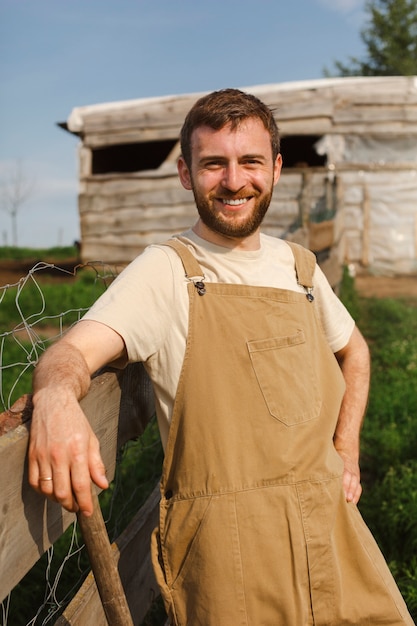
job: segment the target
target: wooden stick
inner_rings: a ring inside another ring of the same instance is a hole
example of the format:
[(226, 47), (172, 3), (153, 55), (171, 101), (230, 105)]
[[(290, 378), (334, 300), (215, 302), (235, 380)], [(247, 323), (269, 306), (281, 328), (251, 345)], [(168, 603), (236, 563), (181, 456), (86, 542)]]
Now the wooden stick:
[(92, 516), (87, 517), (80, 513), (77, 516), (90, 561), (97, 587), (109, 626), (133, 626), (133, 622), (112, 550), (96, 492), (93, 487), (92, 494), (94, 508)]

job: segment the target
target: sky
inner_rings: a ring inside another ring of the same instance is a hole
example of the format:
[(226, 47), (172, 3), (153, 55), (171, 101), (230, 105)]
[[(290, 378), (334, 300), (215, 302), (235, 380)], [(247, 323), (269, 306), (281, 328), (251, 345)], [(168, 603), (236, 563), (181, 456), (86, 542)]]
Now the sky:
[(365, 51), (359, 32), (365, 27), (364, 0), (142, 0), (0, 0), (0, 246), (12, 244), (11, 218), (5, 210), (3, 190), (8, 187), (19, 168), (28, 198), (19, 206), (17, 221), (18, 245), (43, 248), (71, 244), (80, 237), (77, 201), (78, 183), (77, 138), (57, 126), (58, 122), (65, 122), (75, 107), (106, 102), (157, 96), (209, 91), (226, 87), (248, 87), (256, 85), (323, 78), (324, 67), (334, 71), (334, 61), (347, 62), (352, 55), (363, 59)]

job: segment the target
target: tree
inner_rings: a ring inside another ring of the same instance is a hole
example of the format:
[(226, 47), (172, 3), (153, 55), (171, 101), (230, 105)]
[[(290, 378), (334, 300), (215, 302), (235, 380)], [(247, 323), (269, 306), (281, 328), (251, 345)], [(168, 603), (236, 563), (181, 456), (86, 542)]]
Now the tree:
[[(365, 10), (368, 14), (368, 24), (361, 32), (361, 38), (367, 49), (367, 53), (364, 61), (355, 57), (350, 57), (348, 65), (338, 61), (334, 63), (338, 76), (364, 76), (417, 75), (417, 0), (367, 0), (365, 4)], [(324, 75), (329, 76), (334, 75), (325, 68)]]
[(17, 247), (18, 243), (17, 215), (19, 211), (24, 203), (30, 195), (33, 189), (33, 183), (27, 177), (19, 159), (9, 170), (7, 175), (3, 175), (0, 185), (0, 208), (10, 216), (12, 224), (12, 245)]

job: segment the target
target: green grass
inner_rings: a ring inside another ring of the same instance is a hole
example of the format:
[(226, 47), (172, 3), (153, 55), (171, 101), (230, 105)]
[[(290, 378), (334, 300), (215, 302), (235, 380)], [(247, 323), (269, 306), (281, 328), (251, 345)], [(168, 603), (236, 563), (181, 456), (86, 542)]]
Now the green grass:
[(0, 411), (6, 409), (21, 395), (31, 390), (31, 378), (34, 364), (51, 342), (77, 321), (107, 287), (109, 280), (103, 280), (93, 268), (86, 267), (73, 274), (60, 272), (52, 277), (47, 273), (41, 270), (25, 276), (16, 285), (0, 286)]
[(46, 262), (48, 259), (59, 260), (71, 258), (78, 258), (79, 254), (78, 250), (76, 246), (55, 247), (47, 248), (26, 248), (8, 246), (0, 247), (0, 260), (37, 260), (41, 259)]
[(417, 387), (417, 299), (362, 298), (355, 292), (353, 282), (345, 275), (341, 295), (348, 308), (354, 313), (359, 327), (367, 340), (371, 351), (372, 369), (369, 403), (361, 437), (361, 464), (363, 493), (359, 506), (364, 518), (374, 535), (393, 573), (407, 603), (414, 620), (417, 620)]

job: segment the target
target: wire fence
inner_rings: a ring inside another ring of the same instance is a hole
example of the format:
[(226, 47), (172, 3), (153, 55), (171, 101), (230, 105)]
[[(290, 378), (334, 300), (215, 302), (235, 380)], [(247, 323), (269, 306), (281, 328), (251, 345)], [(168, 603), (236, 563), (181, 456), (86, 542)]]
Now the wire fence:
[[(78, 265), (71, 269), (43, 262), (36, 264), (23, 275), (0, 287), (0, 412), (9, 409), (23, 394), (30, 393), (33, 369), (43, 352), (81, 318), (91, 305), (115, 278), (116, 270), (102, 263)], [(77, 523), (75, 522), (45, 554), (0, 605), (0, 626), (37, 626), (53, 624), (74, 596), (84, 580), (90, 568)], [(99, 497), (111, 542), (115, 540), (128, 524), (152, 490), (160, 476), (162, 461), (162, 448), (154, 419), (139, 440), (127, 443), (119, 453), (114, 481), (108, 490)]]

